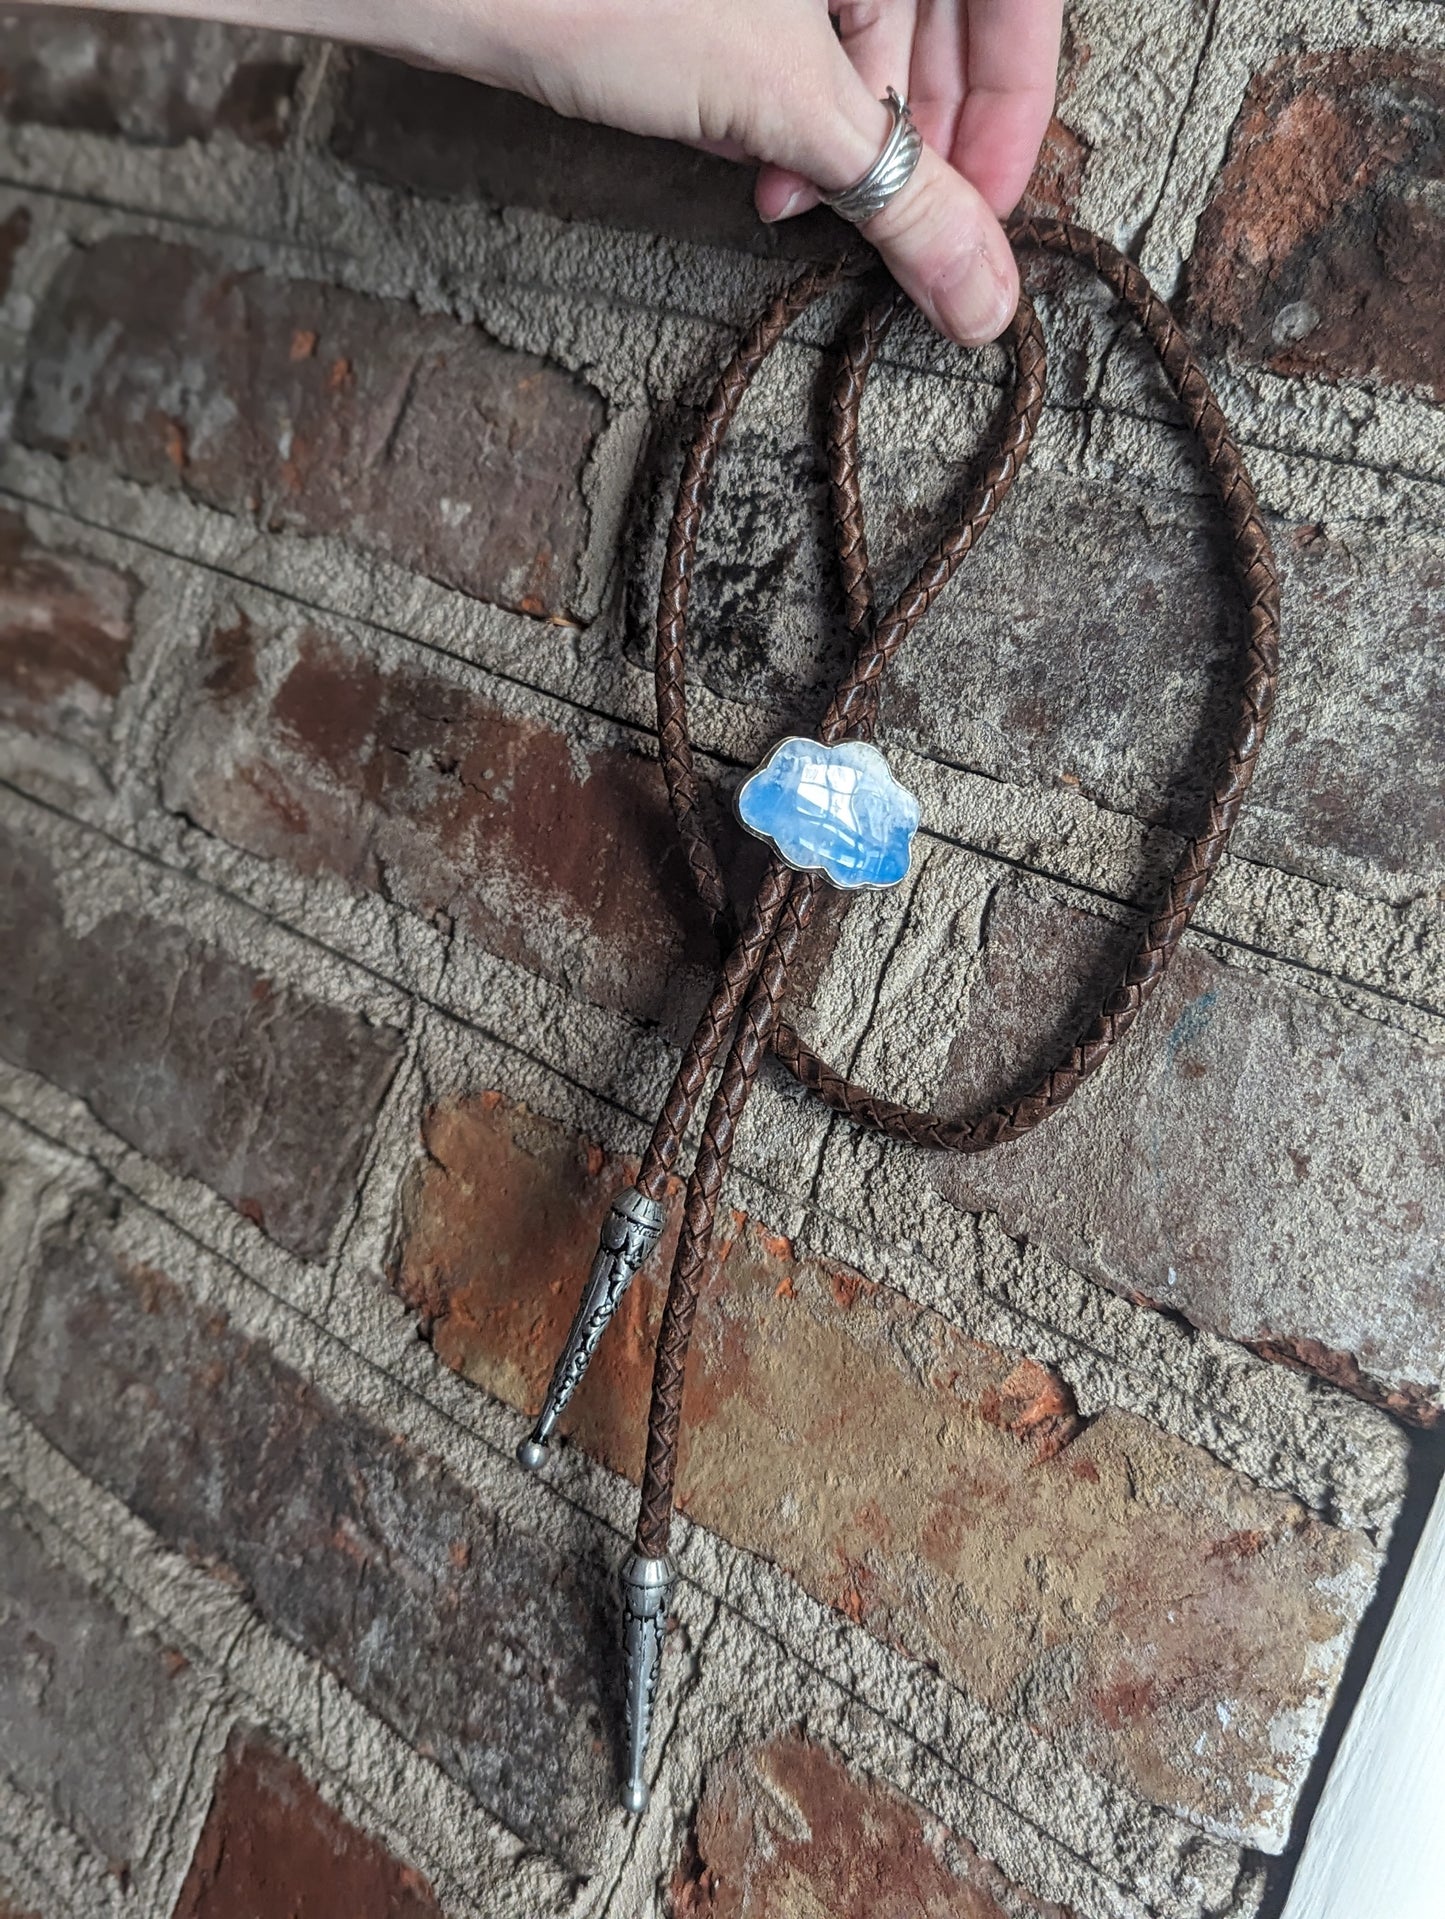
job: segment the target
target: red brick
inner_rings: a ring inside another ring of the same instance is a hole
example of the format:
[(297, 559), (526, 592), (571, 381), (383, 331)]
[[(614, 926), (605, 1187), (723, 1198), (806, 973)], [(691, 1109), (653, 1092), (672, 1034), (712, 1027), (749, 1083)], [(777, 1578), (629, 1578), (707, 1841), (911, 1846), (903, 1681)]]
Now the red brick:
[[(684, 1407), (678, 1504), (692, 1519), (784, 1569), (812, 1594), (1001, 1712), (1021, 1715), (1100, 1771), (1208, 1826), (1272, 1846), (1281, 1843), (1373, 1571), (1368, 1541), (1327, 1527), (1134, 1417), (1108, 1411), (1085, 1429), (1062, 1382), (1030, 1360), (969, 1341), (944, 1320), (844, 1267), (802, 1257), (756, 1222), (734, 1214), (704, 1282)], [(394, 1276), (445, 1363), (516, 1407), (535, 1411), (592, 1252), (599, 1217), (630, 1168), (491, 1094), (431, 1114)], [(567, 1417), (573, 1440), (615, 1470), (638, 1477), (669, 1241), (626, 1298)], [(1253, 1555), (1231, 1554), (1226, 1542), (1256, 1531), (1266, 1543)]]
[(1069, 1919), (1062, 1907), (1037, 1901), (1005, 1879), (965, 1841), (942, 1831), (913, 1804), (888, 1786), (853, 1773), (839, 1754), (799, 1733), (789, 1731), (752, 1750), (730, 1752), (709, 1771), (685, 1858), (669, 1884), (668, 1919), (795, 1919), (802, 1914), (827, 1914), (829, 1919), (952, 1919)]
[[(1407, 1417), (1436, 1419), (1445, 1400), (1445, 1287), (1440, 1135), (1440, 1051), (1283, 983), (1185, 947), (1144, 1018), (1100, 1075), (1036, 1135), (977, 1157), (929, 1161), (930, 1174), (962, 1208), (998, 1210), (1008, 1231), (1027, 1234), (1076, 1268), (1236, 1340), (1267, 1343)], [(959, 1016), (959, 1037), (941, 1101), (946, 1110), (976, 1111), (1047, 1065), (1120, 969), (1137, 935), (1003, 885), (990, 906), (979, 982)]]
[(307, 628), (293, 638), (262, 634), (240, 617), (212, 633), (166, 777), (167, 802), (231, 843), (309, 874), (326, 871), (428, 917), (443, 915), (494, 954), (559, 980), (594, 1001), (651, 1019), (689, 1012), (718, 959), (715, 939), (692, 891), (656, 761), (616, 746), (583, 750), (554, 727), (515, 714), (417, 664), (386, 667), (341, 635)]
[(132, 637), (136, 583), (120, 571), (66, 551), (47, 548), (30, 535), (22, 518), (0, 510), (0, 721), (95, 752), (102, 746), (116, 698), (123, 685)]
[(499, 1515), (424, 1450), (328, 1396), (212, 1305), (201, 1306), (169, 1275), (120, 1255), (100, 1231), (48, 1240), (8, 1381), (11, 1400), (72, 1463), (126, 1503), (163, 1541), (246, 1593), (262, 1619), (341, 1680), (377, 1716), (515, 1831), (579, 1872), (590, 1869), (600, 1837), (599, 1811), (614, 1802), (602, 1689), (613, 1670), (597, 1649), (609, 1640), (614, 1573), (606, 1552), (553, 1546)]
[(440, 1919), (440, 1909), (422, 1876), (390, 1855), (378, 1841), (342, 1819), (292, 1762), (253, 1735), (234, 1735), (221, 1769), (213, 1800), (173, 1919), (348, 1919)]
[(0, 833), (0, 1051), (15, 1064), (44, 1076), (82, 1099), (121, 1138), (170, 1169), (206, 1182), (283, 1245), (304, 1257), (324, 1253), (335, 1220), (350, 1201), (375, 1114), (400, 1057), (400, 1035), (286, 989), (185, 934), (131, 912), (110, 912), (83, 934), (67, 926), (54, 874), (41, 850)]
[(9, 9), (0, 18), (0, 111), (8, 121), (124, 136), (141, 144), (171, 146), (226, 130), (251, 144), (274, 147), (283, 141), (300, 68), (295, 59), (283, 57), (274, 35), (224, 31), (196, 22), (37, 7)]
[(602, 420), (602, 401), (581, 382), (533, 357), (506, 351), (474, 327), (323, 285), (236, 272), (181, 246), (118, 235), (70, 256), (50, 284), (35, 321), (16, 431), (23, 443), (67, 457), (90, 454), (138, 481), (185, 491), (225, 511), (255, 516), (269, 529), (340, 536), (469, 593), (538, 616), (566, 609), (587, 532), (580, 477)]
[(185, 1734), (180, 1720), (192, 1689), (185, 1660), (133, 1626), (77, 1573), (52, 1557), (16, 1509), (0, 1509), (0, 1765), (11, 1780), (97, 1853), (111, 1871), (121, 1874), (143, 1854), (154, 1815), (156, 1760), (169, 1741)]
[(1032, 174), (1020, 204), (1022, 213), (1069, 219), (1077, 217), (1090, 144), (1055, 113), (1050, 121)]
[(846, 228), (825, 210), (773, 227), (760, 222), (752, 204), (754, 170), (676, 144), (563, 117), (528, 99), (438, 71), (423, 71), (373, 53), (354, 54), (332, 143), (338, 157), (370, 176), (418, 193), (536, 209), (559, 218), (661, 233), (678, 239), (788, 257), (831, 257), (848, 243)]
[(1280, 373), (1371, 378), (1445, 393), (1445, 331), (1438, 292), (1445, 279), (1445, 217), (1439, 202), (1445, 178), (1445, 66), (1436, 55), (1367, 49), (1287, 54), (1259, 73), (1248, 90), (1197, 237), (1188, 272), (1188, 313), (1208, 344)]

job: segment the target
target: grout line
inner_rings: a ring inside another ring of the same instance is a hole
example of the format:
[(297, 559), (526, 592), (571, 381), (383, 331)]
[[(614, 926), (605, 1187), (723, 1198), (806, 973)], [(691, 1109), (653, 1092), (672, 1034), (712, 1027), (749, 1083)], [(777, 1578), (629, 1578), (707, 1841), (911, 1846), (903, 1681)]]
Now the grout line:
[[(712, 1638), (725, 1614), (766, 1643), (797, 1674), (811, 1677), (935, 1762), (939, 1768), (1000, 1809), (1007, 1819), (1045, 1839), (1048, 1844), (1094, 1877), (1128, 1894), (1128, 1884), (1077, 1850), (1035, 1816), (1007, 1798), (999, 1788), (965, 1769), (956, 1758), (910, 1730), (898, 1714), (869, 1698), (845, 1678), (821, 1664), (796, 1642), (695, 1574), (685, 1572), (681, 1575), (695, 1592), (708, 1598), (713, 1609), (704, 1638)], [(325, 1325), (160, 1210), (154, 1203), (129, 1188), (119, 1174), (106, 1175), (136, 1209), (149, 1215), (226, 1270), (242, 1288), (257, 1290), (289, 1317), (311, 1325), (326, 1343), (333, 1345), (384, 1384), (390, 1396), (405, 1398), (451, 1429), (468, 1446), (511, 1464), (512, 1453), (423, 1393), (415, 1384), (390, 1372), (344, 1336)], [(1069, 1761), (1098, 1788), (1118, 1813), (1137, 1806), (1187, 1837), (1232, 1850), (1235, 1842), (1223, 1840), (1183, 1816), (1090, 1769), (1084, 1760)], [(171, 1623), (170, 1613), (142, 1594), (116, 1569), (109, 1554), (79, 1536), (66, 1520), (37, 1505), (50, 1525), (72, 1543), (82, 1557), (99, 1565), (146, 1610), (151, 1622)], [(611, 1535), (620, 1551), (630, 1545), (630, 1535), (596, 1506), (590, 1506), (555, 1479), (543, 1482), (547, 1496), (578, 1517), (590, 1531)], [(684, 1529), (685, 1540), (698, 1533), (735, 1560), (763, 1565), (787, 1588), (825, 1611), (830, 1611), (766, 1559), (688, 1520)], [(57, 1454), (65, 1466), (125, 1513), (128, 1520), (143, 1531), (159, 1553), (178, 1561), (185, 1555), (162, 1539), (118, 1496), (77, 1470), (62, 1454)], [(249, 1615), (236, 1638), (259, 1632), (268, 1640), (279, 1640), (320, 1672), (326, 1669), (317, 1655), (304, 1647), (292, 1646), (245, 1601)], [(930, 1672), (929, 1677), (944, 1693), (989, 1718), (988, 1711), (964, 1689)], [(0, 1485), (11, 1485), (28, 1504), (37, 1504), (32, 1494), (8, 1467), (0, 1464)], [(12, 1407), (10, 1413), (47, 1454), (57, 1452), (49, 1440)], [(695, 1680), (682, 1691), (666, 1737), (669, 1743), (680, 1727), (687, 1698), (697, 1686)], [(214, 1675), (221, 1687), (250, 1696), (242, 1681), (239, 1685), (228, 1670), (218, 1666)], [(481, 1498), (467, 1473), (444, 1461), (445, 1470), (468, 1491)], [(478, 1801), (478, 1810), (515, 1838), (521, 1839), (496, 1811)], [(52, 1137), (1, 1105), (0, 1112), (44, 1140)], [(376, 1716), (348, 1686), (341, 1686), (348, 1699), (367, 1718)], [(432, 1450), (425, 1439), (404, 1431), (405, 1443), (422, 1451)], [(335, 1390), (330, 1382), (319, 1382), (312, 1376), (310, 1383), (330, 1398)], [(363, 1405), (355, 1406), (363, 1418), (375, 1422), (376, 1413)], [(889, 1647), (856, 1627), (886, 1654)], [(1160, 1863), (1167, 1872), (1178, 1870), (1166, 1856)], [(402, 1735), (388, 1728), (392, 1737), (407, 1745)], [(610, 1481), (619, 1477), (603, 1468)], [(696, 1654), (700, 1659), (703, 1643), (700, 1639)], [(910, 1668), (922, 1663), (909, 1659)], [(309, 1751), (312, 1742), (302, 1737)]]
[[(339, 620), (403, 646), (415, 648), (482, 677), (652, 745), (656, 737), (654, 727), (529, 680), (499, 666), (477, 662), (402, 629), (344, 612), (214, 563), (191, 556), (0, 484), (0, 497), (58, 516), (118, 542), (134, 544), (176, 565), (217, 577), (245, 590), (271, 596), (310, 614)], [(1430, 1017), (1445, 1017), (1444, 1007), (1258, 944), (1195, 917), (1187, 932)], [(1147, 917), (1157, 904), (1153, 898), (1135, 900), (1099, 885), (968, 840), (925, 822), (920, 831), (937, 842), (1068, 891)], [(28, 791), (17, 783), (0, 777), (0, 785), (110, 840), (112, 844), (173, 871), (181, 870)], [(1395, 910), (1395, 902), (1319, 881), (1252, 859), (1240, 861), (1263, 873), (1298, 879), (1343, 899)], [(924, 764), (978, 779), (1027, 797), (1030, 791), (1001, 777), (933, 753), (918, 752), (916, 756)], [(1134, 814), (1093, 803), (1100, 814), (1142, 828), (1147, 836), (1168, 835), (1182, 842), (1185, 836)], [(748, 762), (724, 750), (695, 745), (695, 757), (713, 768), (729, 773), (743, 770)], [(190, 820), (191, 827), (217, 844), (217, 836)], [(290, 925), (254, 907), (275, 924)], [(398, 985), (376, 969), (374, 977)]]
[(1213, 47), (1222, 11), (1222, 0), (1209, 0), (1207, 17), (1186, 95), (1176, 122), (1168, 154), (1159, 175), (1159, 186), (1152, 205), (1131, 237), (1130, 252), (1136, 261), (1142, 259), (1154, 226), (1169, 189), (1175, 164), (1203, 74)]
[[(249, 247), (269, 247), (291, 255), (313, 276), (327, 261), (358, 265), (365, 256), (292, 229), (272, 233), (209, 221), (197, 213), (166, 211), (6, 173), (0, 173), (0, 190), (237, 242)], [(615, 289), (554, 283), (504, 269), (497, 288), (513, 296), (529, 293), (656, 321), (658, 314), (716, 333), (721, 327), (716, 313), (617, 297)], [(1313, 447), (1286, 446), (1257, 435), (1239, 435), (1241, 449), (1304, 463), (1318, 461), (1343, 470), (1406, 481), (1445, 492), (1445, 482), (1436, 466), (1416, 468), (1379, 462)], [(1102, 378), (1091, 395), (1081, 400), (1051, 399), (1050, 410), (1066, 416), (1110, 417), (1184, 436), (1188, 431), (1172, 417), (1101, 397)], [(885, 347), (879, 363), (904, 376), (938, 381), (946, 386), (998, 390), (1000, 381), (975, 371), (944, 366), (934, 361), (924, 365)], [(705, 253), (721, 252), (766, 274), (784, 263), (722, 248), (702, 248)], [(790, 342), (796, 350), (820, 359), (828, 349), (803, 335), (793, 335)], [(665, 238), (602, 226), (600, 230), (615, 237), (663, 245)], [(1100, 374), (1120, 334), (1117, 326), (1100, 356)], [(1162, 204), (1163, 190), (1139, 231), (1145, 234)], [(1213, 0), (1208, 38), (1212, 38), (1220, 0)], [(498, 209), (479, 204), (477, 214), (499, 217)], [(1189, 95), (1191, 101), (1202, 69), (1203, 49)], [(294, 202), (297, 185), (287, 182), (287, 198)], [(1177, 146), (1184, 124), (1182, 115), (1174, 137)]]

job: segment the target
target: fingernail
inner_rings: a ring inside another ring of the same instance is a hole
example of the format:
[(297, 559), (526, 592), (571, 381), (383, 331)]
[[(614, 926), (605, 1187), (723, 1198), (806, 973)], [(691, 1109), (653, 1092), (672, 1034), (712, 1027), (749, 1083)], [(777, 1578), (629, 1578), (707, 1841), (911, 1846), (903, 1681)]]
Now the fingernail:
[(962, 344), (977, 345), (995, 340), (1007, 325), (1016, 303), (1012, 286), (1004, 279), (989, 253), (982, 247), (972, 248), (955, 257), (929, 288), (935, 321), (941, 329)]
[(801, 207), (806, 195), (805, 188), (795, 188), (782, 206), (776, 213), (763, 216), (765, 222), (771, 224), (788, 218), (795, 214)]

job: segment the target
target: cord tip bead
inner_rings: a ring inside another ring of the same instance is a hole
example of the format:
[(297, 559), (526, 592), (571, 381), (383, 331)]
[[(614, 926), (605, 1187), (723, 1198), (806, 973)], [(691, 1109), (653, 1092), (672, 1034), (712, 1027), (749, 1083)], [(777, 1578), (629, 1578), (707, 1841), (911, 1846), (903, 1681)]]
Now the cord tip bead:
[(662, 1205), (632, 1186), (617, 1195), (603, 1224), (598, 1250), (531, 1436), (517, 1450), (518, 1462), (529, 1472), (537, 1471), (546, 1459), (547, 1445), (572, 1395), (580, 1383), (612, 1315), (633, 1278), (655, 1248), (666, 1220)]
[(621, 1801), (632, 1813), (640, 1813), (648, 1803), (648, 1791), (643, 1775), (651, 1729), (667, 1617), (676, 1577), (671, 1560), (665, 1556), (649, 1556), (633, 1551), (620, 1569), (624, 1631), (626, 1736), (626, 1778)]

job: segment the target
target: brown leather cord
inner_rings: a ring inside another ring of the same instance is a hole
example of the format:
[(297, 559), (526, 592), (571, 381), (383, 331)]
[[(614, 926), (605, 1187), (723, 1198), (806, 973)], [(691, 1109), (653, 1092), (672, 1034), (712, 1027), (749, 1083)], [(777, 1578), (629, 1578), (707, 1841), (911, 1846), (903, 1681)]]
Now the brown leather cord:
[[(698, 892), (725, 937), (731, 921), (731, 908), (722, 872), (702, 819), (687, 717), (685, 673), (685, 630), (697, 539), (720, 448), (752, 379), (796, 318), (842, 278), (842, 266), (808, 272), (781, 294), (753, 327), (716, 384), (685, 464), (665, 554), (658, 609), (656, 686), (664, 771), (670, 800)], [(717, 986), (681, 1062), (640, 1169), (638, 1186), (651, 1197), (659, 1199), (718, 1053), (774, 929), (793, 874), (775, 859), (766, 871), (747, 921), (734, 941)], [(834, 523), (845, 582), (849, 632), (860, 633), (871, 611), (871, 586), (856, 485), (857, 422), (862, 383), (902, 296), (895, 293), (868, 311), (845, 351), (830, 410), (830, 471), (834, 484)]]
[(1153, 995), (1222, 855), (1248, 790), (1274, 705), (1278, 667), (1279, 579), (1251, 481), (1207, 380), (1173, 315), (1132, 262), (1093, 233), (1062, 222), (1035, 219), (1010, 226), (1015, 246), (1036, 246), (1071, 255), (1094, 269), (1125, 305), (1155, 351), (1215, 478), (1230, 534), (1247, 616), (1247, 637), (1233, 734), (1201, 828), (1183, 847), (1164, 898), (1123, 978), (1068, 1055), (1023, 1095), (975, 1119), (954, 1119), (917, 1111), (858, 1087), (811, 1052), (788, 1030), (779, 1030), (775, 1044), (779, 1059), (819, 1098), (857, 1123), (908, 1143), (974, 1153), (1029, 1132), (1067, 1099), (1101, 1064)]
[[(665, 560), (659, 603), (656, 682), (665, 779), (698, 891), (723, 928), (730, 911), (720, 866), (703, 824), (687, 722), (684, 633), (696, 542), (718, 449), (751, 379), (794, 318), (839, 276), (833, 272), (806, 275), (771, 306), (719, 379), (685, 467)], [(1016, 381), (998, 452), (953, 527), (926, 560), (858, 655), (832, 701), (817, 736), (826, 742), (872, 734), (880, 674), (985, 528), (1017, 476), (1042, 407), (1045, 363), (1043, 339), (1031, 305), (1024, 299), (1005, 338), (1017, 361)], [(766, 869), (752, 909), (683, 1058), (643, 1159), (638, 1184), (650, 1197), (659, 1198), (713, 1064), (779, 917), (793, 873), (775, 858)], [(858, 476), (858, 424), (864, 383), (880, 343), (905, 298), (896, 289), (866, 312), (843, 355), (830, 407), (829, 462), (834, 521), (851, 633), (864, 635), (871, 614), (872, 596)]]
[[(1010, 231), (1015, 244), (1066, 253), (1092, 267), (1116, 293), (1152, 344), (1217, 481), (1234, 546), (1249, 624), (1236, 728), (1202, 828), (1184, 847), (1164, 900), (1127, 971), (1078, 1045), (1027, 1094), (975, 1119), (953, 1120), (918, 1112), (856, 1086), (814, 1054), (778, 1014), (787, 976), (824, 883), (815, 875), (796, 875), (774, 858), (683, 1061), (649, 1147), (639, 1184), (659, 1198), (727, 1032), (742, 1009), (696, 1156), (658, 1344), (637, 1544), (639, 1552), (660, 1556), (667, 1548), (686, 1355), (704, 1265), (738, 1122), (769, 1045), (808, 1089), (861, 1124), (905, 1142), (977, 1152), (1038, 1125), (1096, 1070), (1151, 997), (1221, 855), (1250, 781), (1273, 702), (1278, 640), (1278, 581), (1249, 478), (1203, 374), (1172, 316), (1134, 265), (1096, 236), (1060, 221), (1020, 221)], [(872, 734), (880, 674), (986, 526), (1027, 452), (1042, 403), (1043, 349), (1032, 309), (1023, 301), (1009, 336), (1018, 376), (999, 451), (960, 520), (869, 635), (872, 594), (858, 476), (858, 426), (863, 384), (901, 295), (870, 309), (844, 353), (830, 411), (829, 458), (833, 511), (850, 627), (861, 647), (818, 732), (825, 742)], [(684, 670), (685, 620), (697, 537), (720, 445), (751, 378), (793, 319), (839, 276), (813, 271), (773, 304), (720, 378), (686, 466), (665, 562), (658, 623), (657, 690), (664, 770), (694, 879), (706, 907), (725, 926), (729, 907), (719, 863), (703, 827), (687, 727)]]
[[(700, 1281), (736, 1124), (756, 1077), (783, 991), (788, 966), (821, 892), (817, 875), (797, 875), (774, 856), (766, 869), (751, 912), (678, 1070), (638, 1177), (642, 1191), (659, 1198), (716, 1057), (746, 993), (747, 1002), (706, 1124), (688, 1188), (655, 1364), (639, 1550), (651, 1555), (664, 1552), (669, 1522), (683, 1371)], [(903, 300), (896, 291), (866, 313), (843, 355), (830, 410), (829, 461), (835, 525), (850, 628), (863, 642), (818, 731), (825, 743), (872, 734), (881, 672), (985, 529), (1021, 469), (1042, 407), (1045, 365), (1043, 341), (1031, 305), (1023, 300), (1007, 337), (1016, 361), (1016, 382), (997, 451), (954, 525), (870, 635), (872, 596), (858, 476), (858, 422), (863, 385), (883, 335)], [(659, 614), (658, 679), (660, 720), (683, 772), (685, 836), (698, 853), (692, 870), (717, 871), (717, 897), (725, 900), (715, 854), (702, 832), (692, 777), (682, 670), (685, 603), (702, 502), (689, 480), (696, 471), (711, 475), (717, 445), (762, 357), (749, 354), (746, 375), (737, 378), (739, 355), (721, 379), (698, 436), (710, 441), (710, 457), (688, 459), (675, 522), (687, 535), (669, 542)], [(799, 309), (784, 296), (767, 318)]]

